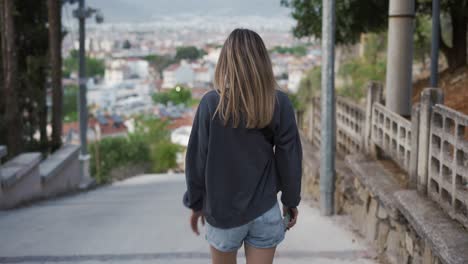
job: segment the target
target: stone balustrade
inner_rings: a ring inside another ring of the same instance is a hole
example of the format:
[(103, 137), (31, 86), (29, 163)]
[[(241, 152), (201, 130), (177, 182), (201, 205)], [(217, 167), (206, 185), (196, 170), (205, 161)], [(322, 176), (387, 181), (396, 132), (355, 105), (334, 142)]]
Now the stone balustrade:
[(429, 148), (429, 156), (428, 181), (427, 192), (430, 197), (440, 205), (448, 214), (462, 223), (468, 229), (468, 116), (441, 105), (436, 105), (433, 109), (431, 121)]
[[(335, 200), (336, 212), (350, 214), (357, 229), (371, 243), (375, 243), (382, 258), (390, 263), (468, 263), (468, 254), (466, 250), (468, 237), (468, 116), (458, 112), (443, 105), (443, 93), (438, 88), (426, 88), (421, 95), (421, 101), (414, 104), (411, 117), (403, 117), (389, 110), (382, 101), (382, 87), (375, 83), (369, 86), (365, 109), (354, 103), (339, 97), (336, 99), (337, 157)], [(321, 124), (320, 120), (321, 106), (319, 97), (313, 99), (301, 119), (307, 129), (303, 131), (304, 144), (303, 197), (319, 200), (319, 180)]]
[(34, 198), (39, 196), (41, 190), (41, 186), (39, 174), (39, 166), (41, 159), (41, 153), (24, 153), (3, 164), (0, 170), (1, 176), (0, 209), (11, 208), (19, 204), (29, 201)]
[(386, 107), (379, 103), (374, 103), (372, 111), (372, 131), (371, 138), (372, 142), (378, 146), (384, 153), (390, 157), (405, 170), (408, 171), (410, 166), (411, 144), (412, 131), (411, 130), (411, 121), (387, 109)]
[[(363, 133), (365, 121), (365, 111), (363, 107), (345, 98), (339, 97), (338, 96), (336, 104), (337, 140), (337, 151), (342, 154), (347, 154), (362, 150), (363, 148), (364, 140)], [(308, 127), (309, 129), (307, 138), (316, 145), (319, 146), (321, 141), (321, 101), (319, 97), (314, 97), (308, 111)]]
[(336, 139), (337, 147), (337, 151), (344, 154), (347, 154), (359, 152), (363, 150), (364, 138), (365, 112), (364, 108), (357, 104), (351, 101), (338, 96), (336, 104), (336, 114), (337, 132)]
[(41, 199), (60, 194), (73, 191), (78, 188), (80, 181), (80, 170), (78, 157), (79, 153), (79, 147), (72, 145), (64, 145), (60, 149), (53, 153), (44, 160), (42, 160), (42, 153), (24, 153), (15, 157), (4, 164), (0, 167), (0, 209), (9, 209), (34, 200)]

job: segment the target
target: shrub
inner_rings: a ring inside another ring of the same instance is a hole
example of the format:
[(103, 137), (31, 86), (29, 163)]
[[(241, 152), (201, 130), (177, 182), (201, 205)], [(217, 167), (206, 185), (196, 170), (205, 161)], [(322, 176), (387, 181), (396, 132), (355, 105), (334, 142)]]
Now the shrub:
[(113, 180), (110, 175), (112, 170), (130, 165), (139, 166), (144, 166), (151, 165), (152, 172), (165, 172), (169, 169), (176, 167), (176, 155), (181, 150), (179, 146), (170, 142), (170, 136), (167, 126), (168, 122), (160, 119), (144, 117), (141, 117), (136, 120), (136, 132), (128, 135), (128, 137), (115, 137), (103, 138), (101, 141), (90, 144), (90, 150), (91, 158), (90, 167), (91, 173), (98, 183), (105, 183)]
[(129, 138), (123, 137), (111, 137), (109, 138), (105, 138), (90, 145), (91, 163), (90, 165), (91, 173), (98, 183), (105, 183), (111, 181), (110, 173), (112, 169), (129, 165), (135, 165), (148, 163), (150, 160), (150, 154), (148, 145), (139, 137), (133, 137)]
[(151, 155), (152, 165), (153, 165), (152, 170), (157, 173), (165, 172), (169, 169), (173, 168), (177, 166), (176, 157), (177, 153), (180, 151), (180, 147), (174, 144), (167, 140), (163, 140), (153, 146), (151, 151)]

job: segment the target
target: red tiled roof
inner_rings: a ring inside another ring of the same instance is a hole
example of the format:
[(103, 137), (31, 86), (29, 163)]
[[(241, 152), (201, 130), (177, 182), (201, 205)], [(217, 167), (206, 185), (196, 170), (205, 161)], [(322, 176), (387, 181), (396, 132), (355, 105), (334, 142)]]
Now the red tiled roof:
[(167, 71), (173, 71), (179, 68), (180, 64), (173, 64), (169, 66), (164, 70)]
[[(88, 121), (88, 129), (94, 129), (97, 123), (99, 125), (101, 131), (101, 135), (104, 136), (126, 133), (128, 130), (124, 123), (119, 124), (119, 126), (114, 125), (114, 122), (112, 118), (106, 115), (106, 119), (108, 123), (109, 124), (105, 125), (99, 124), (97, 120), (93, 117), (91, 117)], [(68, 134), (70, 130), (73, 130), (74, 132), (79, 134), (79, 122), (71, 122), (69, 123), (64, 123), (62, 128), (63, 130), (62, 134), (63, 133), (64, 135)]]
[(184, 115), (183, 117), (171, 120), (171, 121), (168, 126), (168, 129), (173, 130), (183, 126), (192, 126), (193, 122), (193, 117), (190, 115)]
[(199, 68), (194, 68), (194, 72), (207, 72), (208, 70), (208, 68), (206, 67), (197, 67)]

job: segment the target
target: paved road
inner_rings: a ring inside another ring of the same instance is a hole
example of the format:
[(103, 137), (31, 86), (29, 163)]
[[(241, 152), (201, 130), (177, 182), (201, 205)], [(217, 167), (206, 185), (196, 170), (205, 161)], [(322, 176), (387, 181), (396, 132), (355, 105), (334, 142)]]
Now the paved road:
[[(190, 232), (188, 224), (189, 211), (182, 207), (181, 200), (185, 185), (182, 175), (146, 175), (133, 178), (110, 186), (60, 199), (40, 203), (29, 207), (0, 213), (0, 263), (19, 263), (100, 264), (104, 263), (141, 264), (155, 263), (160, 264), (194, 264), (209, 263), (208, 247), (203, 236), (197, 237)], [(301, 205), (301, 216), (298, 226), (287, 234), (287, 238), (279, 248), (276, 263), (288, 263), (309, 264), (374, 263), (369, 257), (370, 251), (354, 240), (353, 234), (338, 225), (343, 219), (321, 218), (317, 210), (306, 205)], [(240, 252), (239, 263), (245, 263)]]

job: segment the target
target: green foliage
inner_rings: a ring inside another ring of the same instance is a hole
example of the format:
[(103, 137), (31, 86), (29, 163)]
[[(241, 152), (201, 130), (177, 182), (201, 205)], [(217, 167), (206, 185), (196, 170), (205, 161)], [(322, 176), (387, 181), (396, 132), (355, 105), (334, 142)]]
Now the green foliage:
[(298, 46), (292, 47), (288, 47), (276, 46), (269, 52), (275, 53), (284, 54), (290, 54), (298, 56), (304, 56), (307, 54), (307, 50), (306, 46), (300, 45)]
[(154, 55), (149, 55), (144, 58), (146, 60), (161, 74), (164, 69), (175, 62), (175, 60), (169, 56), (165, 55), (161, 55), (153, 54)]
[(297, 106), (297, 110), (304, 110), (304, 107), (311, 101), (313, 97), (318, 95), (320, 91), (321, 83), (321, 67), (314, 67), (305, 73), (305, 77), (300, 81), (298, 90), (296, 98), (298, 99)]
[(169, 169), (177, 166), (176, 157), (177, 153), (181, 151), (180, 146), (174, 144), (167, 140), (165, 140), (160, 142), (151, 148), (151, 157), (154, 162), (152, 164), (152, 170), (157, 173), (165, 172)]
[(90, 144), (91, 163), (90, 165), (91, 173), (98, 183), (104, 183), (112, 181), (110, 173), (114, 169), (131, 165), (151, 165), (152, 172), (164, 172), (177, 166), (176, 157), (177, 153), (181, 151), (181, 147), (170, 142), (170, 131), (167, 129), (168, 121), (142, 116), (137, 118), (136, 123), (135, 132), (128, 135), (128, 137), (111, 137), (105, 138), (100, 141)]
[[(354, 43), (358, 41), (361, 33), (374, 32), (379, 32), (385, 30), (388, 25), (388, 1), (376, 0), (349, 0), (347, 1), (336, 1), (336, 39), (337, 43)], [(292, 17), (298, 22), (294, 28), (293, 32), (296, 37), (314, 36), (321, 39), (322, 27), (322, 0), (281, 0), (281, 5), (292, 8)]]
[(183, 59), (191, 60), (195, 60), (202, 57), (207, 53), (203, 50), (193, 46), (183, 46), (181, 47), (177, 47), (176, 51), (176, 55), (175, 57), (176, 61), (179, 61)]
[(192, 96), (191, 89), (183, 87), (184, 86), (176, 86), (176, 87), (165, 92), (161, 92), (153, 94), (153, 100), (155, 103), (159, 103), (167, 105), (168, 102), (172, 102), (174, 104), (180, 104), (191, 105), (192, 101)]
[(426, 64), (425, 62), (430, 55), (431, 43), (430, 44), (431, 38), (431, 18), (427, 15), (423, 15), (419, 16), (416, 16), (416, 28), (414, 38), (414, 56), (417, 61), (422, 62), (424, 68)]
[(73, 122), (78, 120), (78, 98), (79, 90), (78, 86), (74, 85), (64, 86), (63, 103), (63, 118), (64, 122)]
[(170, 131), (167, 129), (168, 121), (154, 118), (143, 117), (137, 120), (135, 134), (140, 136), (146, 143), (150, 151), (150, 156), (153, 172), (164, 172), (176, 166), (176, 154), (182, 149), (177, 145), (170, 142)]
[(364, 38), (366, 42), (362, 43), (365, 51), (363, 56), (351, 59), (342, 64), (338, 72), (339, 77), (343, 79), (343, 86), (337, 88), (338, 94), (358, 100), (364, 97), (365, 93), (365, 85), (370, 81), (378, 81), (383, 82), (385, 78), (386, 66), (385, 54), (386, 46), (386, 38), (384, 34), (367, 34)]
[[(389, 1), (375, 0), (348, 0), (346, 1), (336, 1), (336, 42), (339, 44), (353, 44), (358, 41), (361, 33), (379, 33), (385, 31), (388, 27), (388, 11)], [(441, 19), (442, 37), (440, 41), (440, 50), (446, 57), (449, 68), (452, 70), (467, 64), (467, 51), (466, 40), (468, 33), (468, 27), (465, 26), (468, 22), (468, 0), (440, 0), (441, 14)], [(292, 9), (292, 16), (297, 22), (293, 30), (294, 35), (299, 38), (309, 36), (313, 36), (317, 38), (321, 38), (322, 30), (322, 0), (281, 0), (281, 4)], [(432, 0), (416, 0), (416, 18), (421, 17), (432, 17)], [(421, 37), (424, 33), (424, 27), (416, 26), (416, 38)], [(423, 32), (417, 32), (422, 29)]]
[[(88, 57), (86, 57), (86, 72), (87, 76), (91, 77), (98, 76), (103, 76), (105, 71), (105, 65), (104, 60), (96, 59)], [(69, 57), (65, 58), (63, 61), (63, 65), (64, 69), (63, 72), (64, 76), (70, 76), (70, 74), (74, 72), (78, 72), (79, 64), (79, 55), (77, 50), (72, 50)]]
[(385, 77), (386, 61), (383, 59), (379, 59), (375, 64), (371, 64), (361, 58), (357, 58), (349, 61), (343, 64), (339, 71), (339, 75), (340, 75), (345, 79), (345, 83), (342, 87), (338, 87), (338, 94), (347, 97), (357, 100), (362, 99), (365, 95), (365, 85), (370, 81), (378, 81), (383, 82)]
[(150, 161), (150, 151), (147, 143), (141, 137), (133, 136), (128, 138), (124, 137), (113, 137), (105, 138), (97, 142), (90, 144), (90, 150), (91, 158), (90, 167), (91, 173), (98, 183), (111, 182), (110, 173), (113, 169), (132, 164), (143, 164)]
[(301, 102), (300, 102), (297, 94), (288, 93), (288, 97), (292, 104), (293, 108), (297, 110), (302, 109), (301, 104)]

